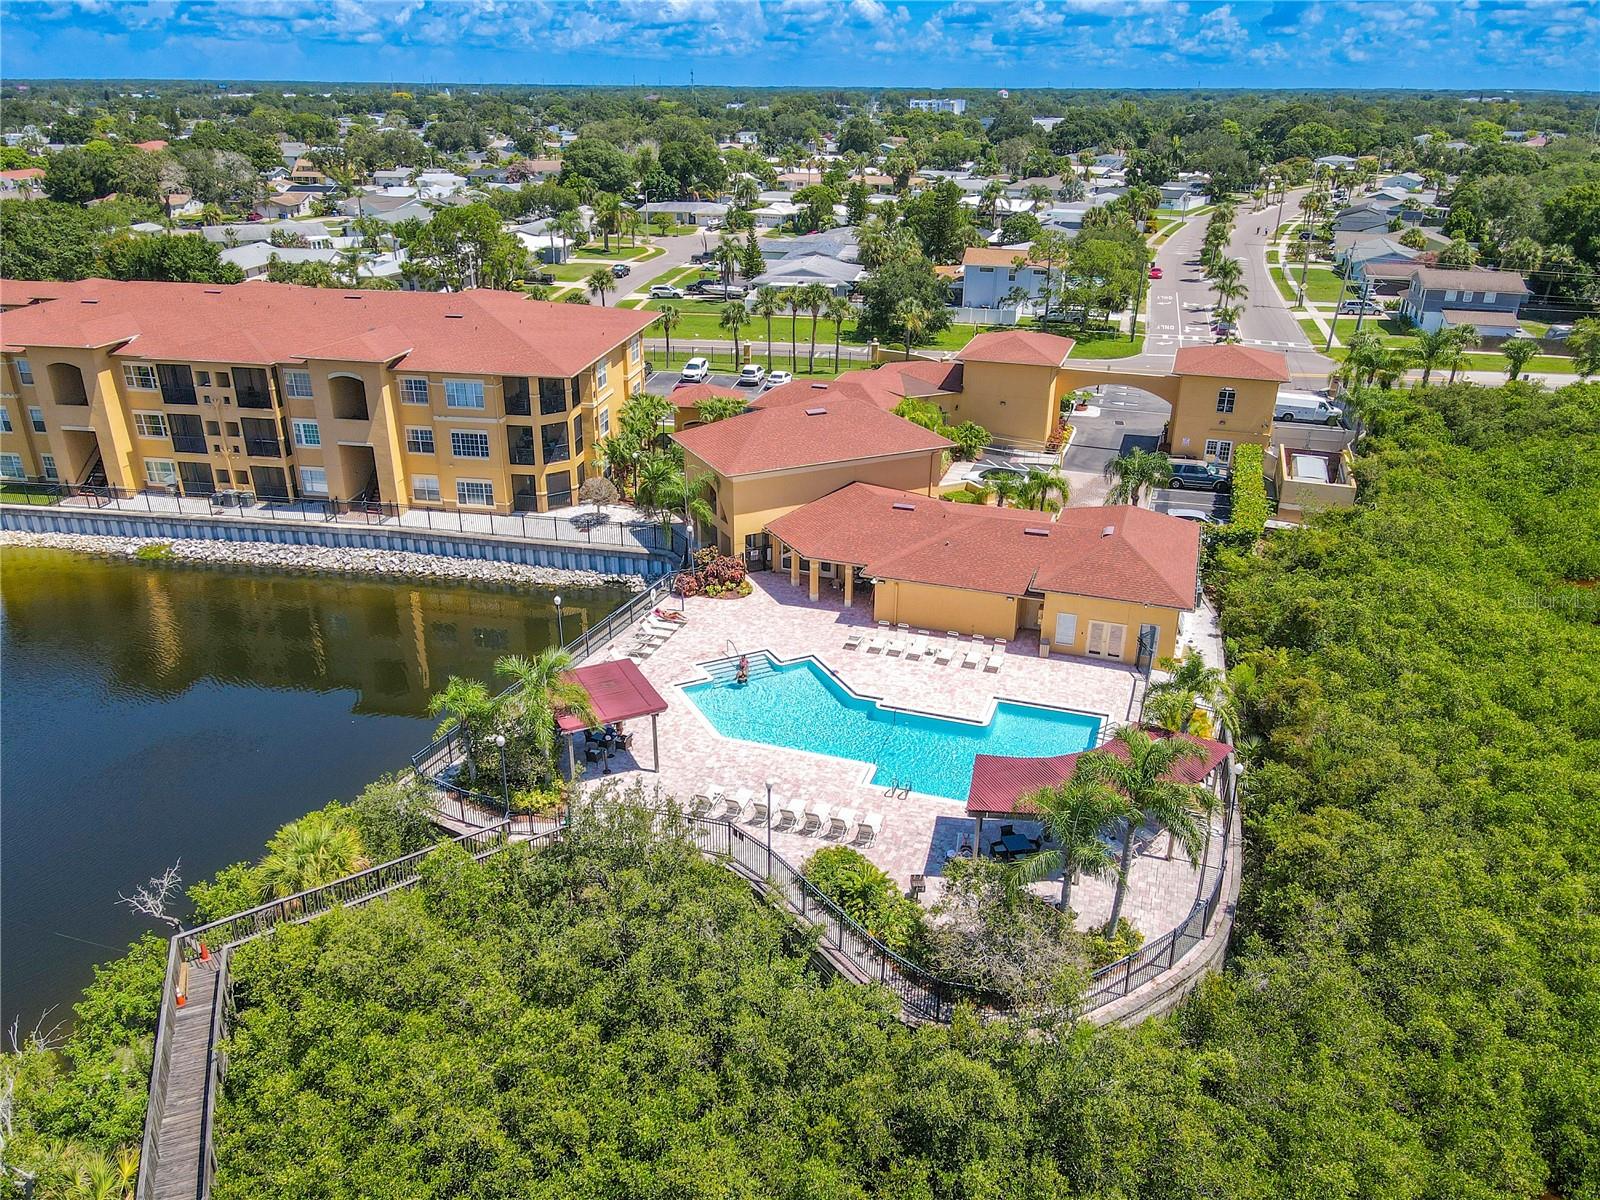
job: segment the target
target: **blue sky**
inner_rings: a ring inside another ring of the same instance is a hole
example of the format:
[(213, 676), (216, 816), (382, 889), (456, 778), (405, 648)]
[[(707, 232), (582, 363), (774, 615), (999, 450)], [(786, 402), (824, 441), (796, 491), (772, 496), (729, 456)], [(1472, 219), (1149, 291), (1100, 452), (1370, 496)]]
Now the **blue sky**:
[(1038, 86), (1249, 87), (1600, 88), (1600, 4), (1579, 0), (1349, 0), (1337, 3), (1266, 0), (907, 0), (227, 0), (0, 0), (0, 72), (5, 76), (644, 84), (702, 84), (1019, 87)]

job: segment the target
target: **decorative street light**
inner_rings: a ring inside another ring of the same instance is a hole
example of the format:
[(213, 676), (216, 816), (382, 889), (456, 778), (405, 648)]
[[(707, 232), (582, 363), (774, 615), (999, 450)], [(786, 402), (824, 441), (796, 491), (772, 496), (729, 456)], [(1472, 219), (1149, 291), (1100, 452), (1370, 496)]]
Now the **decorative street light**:
[(510, 810), (506, 750), (507, 740), (503, 734), (496, 734), (493, 740), (499, 751), (500, 770), (502, 785), (502, 797), (507, 817), (510, 818)]
[(558, 626), (558, 647), (564, 647), (565, 644), (562, 601), (562, 597), (558, 594), (553, 597)]

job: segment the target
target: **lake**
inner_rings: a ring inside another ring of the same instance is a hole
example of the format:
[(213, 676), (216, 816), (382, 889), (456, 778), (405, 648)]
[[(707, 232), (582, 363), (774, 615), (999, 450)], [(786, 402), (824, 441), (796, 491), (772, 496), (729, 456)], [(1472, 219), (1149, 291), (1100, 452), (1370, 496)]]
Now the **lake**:
[[(0, 1019), (30, 1028), (45, 1010), (62, 1021), (97, 963), (116, 956), (150, 923), (118, 903), (118, 897), (179, 859), (186, 884), (234, 862), (258, 857), (276, 828), (335, 798), (350, 798), (377, 775), (407, 767), (410, 754), (430, 740), (436, 723), (425, 715), (429, 696), (452, 674), (491, 680), (494, 660), (504, 654), (534, 652), (556, 641), (555, 589), (420, 584), (103, 559), (56, 550), (6, 548), (0, 570), (0, 814)], [(561, 588), (567, 639), (611, 612), (629, 593), (613, 588)]]

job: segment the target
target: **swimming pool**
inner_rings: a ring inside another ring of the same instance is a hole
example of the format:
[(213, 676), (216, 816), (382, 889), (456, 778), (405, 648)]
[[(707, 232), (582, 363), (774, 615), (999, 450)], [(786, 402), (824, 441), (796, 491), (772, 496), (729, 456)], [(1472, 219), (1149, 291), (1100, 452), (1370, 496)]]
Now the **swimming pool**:
[(923, 793), (962, 800), (967, 796), (974, 756), (981, 754), (1044, 757), (1081, 751), (1096, 744), (1102, 720), (1089, 714), (1002, 701), (986, 725), (888, 708), (850, 692), (814, 658), (779, 664), (767, 654), (751, 654), (748, 683), (736, 682), (736, 660), (703, 664), (711, 678), (682, 688), (716, 729), (726, 737), (814, 752), (874, 764), (873, 784), (886, 787), (897, 783)]

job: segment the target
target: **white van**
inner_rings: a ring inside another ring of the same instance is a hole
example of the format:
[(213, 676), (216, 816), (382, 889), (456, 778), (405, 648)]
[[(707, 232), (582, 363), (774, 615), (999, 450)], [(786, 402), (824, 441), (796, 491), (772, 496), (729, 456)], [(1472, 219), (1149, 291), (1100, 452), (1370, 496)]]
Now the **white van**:
[(1330, 425), (1341, 424), (1344, 409), (1312, 392), (1279, 391), (1274, 406), (1274, 421), (1290, 423), (1301, 422)]

